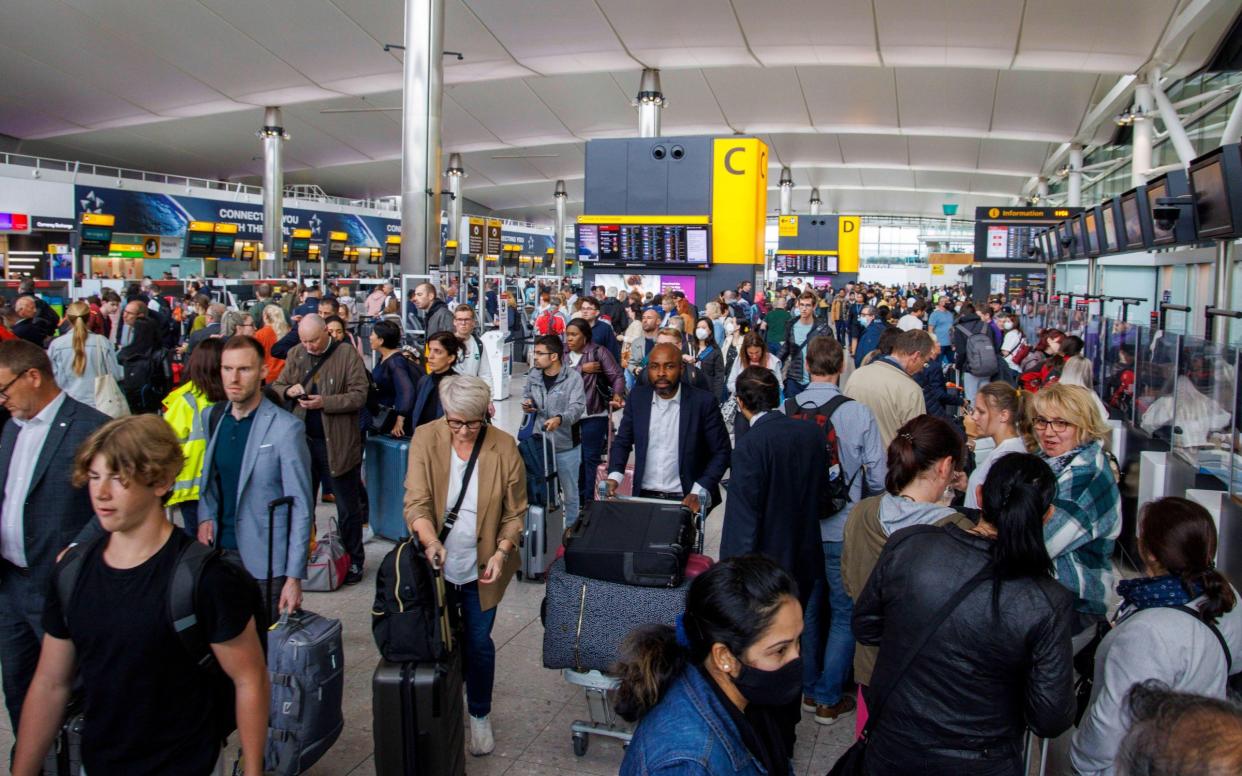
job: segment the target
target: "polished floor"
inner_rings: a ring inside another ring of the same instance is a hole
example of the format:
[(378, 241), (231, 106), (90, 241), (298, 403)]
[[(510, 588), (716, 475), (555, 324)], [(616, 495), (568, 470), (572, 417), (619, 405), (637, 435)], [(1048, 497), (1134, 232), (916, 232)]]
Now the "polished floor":
[[(543, 595), (542, 584), (512, 581), (500, 606), (493, 636), (497, 647), (497, 669), (492, 718), (496, 741), (494, 754), (482, 758), (467, 757), (466, 771), (472, 776), (538, 776), (542, 774), (616, 774), (624, 753), (618, 741), (594, 736), (584, 757), (574, 756), (569, 724), (588, 715), (583, 690), (565, 683), (559, 672), (543, 668), (541, 658), (543, 631), (538, 614)], [(371, 679), (378, 657), (370, 629), (375, 573), (392, 544), (375, 539), (367, 544), (368, 563), (364, 583), (330, 593), (306, 593), (305, 608), (342, 621), (347, 669), (344, 705), (345, 727), (340, 739), (323, 759), (307, 773), (317, 776), (368, 776), (374, 773), (372, 730)], [(853, 715), (831, 726), (819, 726), (806, 715), (799, 729), (795, 761), (796, 776), (824, 774), (853, 738)], [(496, 403), (498, 426), (512, 432), (518, 427), (523, 376), (516, 376), (511, 387), (511, 399)], [(719, 543), (723, 508), (719, 506), (708, 520), (706, 543), (708, 554), (715, 556)], [(7, 752), (13, 742), (7, 716), (0, 712), (0, 752)], [(319, 529), (325, 529), (332, 507), (318, 508)]]

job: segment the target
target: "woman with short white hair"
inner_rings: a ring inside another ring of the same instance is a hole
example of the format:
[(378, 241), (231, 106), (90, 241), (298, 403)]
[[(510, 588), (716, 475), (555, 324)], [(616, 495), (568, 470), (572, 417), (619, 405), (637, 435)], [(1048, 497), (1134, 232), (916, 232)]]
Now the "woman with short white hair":
[(491, 390), (485, 381), (471, 376), (445, 376), (437, 389), (444, 416), (418, 427), (410, 444), (404, 510), (407, 526), (417, 538), (432, 565), (442, 569), (451, 610), (460, 610), (462, 618), (466, 690), (471, 732), (470, 752), (476, 756), (491, 753), (495, 744), (489, 717), (495, 673), (495, 646), (491, 637), (498, 604), (521, 561), (516, 552), (523, 529), (527, 503), (525, 469), (514, 437), (489, 424)]

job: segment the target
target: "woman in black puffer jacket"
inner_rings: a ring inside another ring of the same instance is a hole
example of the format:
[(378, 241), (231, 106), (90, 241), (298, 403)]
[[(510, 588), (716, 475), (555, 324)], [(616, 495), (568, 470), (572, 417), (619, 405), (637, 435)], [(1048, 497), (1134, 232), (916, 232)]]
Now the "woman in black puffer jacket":
[[(867, 698), (868, 709), (880, 712), (870, 725), (865, 771), (869, 774), (917, 773), (921, 776), (1018, 776), (1021, 772), (1023, 737), (1028, 726), (1040, 737), (1052, 738), (1071, 727), (1075, 711), (1072, 671), (1071, 625), (1074, 597), (1052, 578), (1053, 565), (1044, 546), (1042, 522), (1056, 492), (1056, 479), (1047, 465), (1034, 455), (1015, 453), (996, 461), (980, 491), (982, 518), (975, 528), (917, 526), (898, 531), (890, 538), (855, 606), (852, 625), (859, 642), (880, 647)], [(963, 584), (987, 568), (989, 572), (935, 630), (900, 677), (898, 671), (926, 625)]]

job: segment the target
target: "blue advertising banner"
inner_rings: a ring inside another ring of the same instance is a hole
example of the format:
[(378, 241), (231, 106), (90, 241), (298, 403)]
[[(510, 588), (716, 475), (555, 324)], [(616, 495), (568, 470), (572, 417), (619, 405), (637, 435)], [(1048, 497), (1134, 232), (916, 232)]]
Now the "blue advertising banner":
[(549, 248), (553, 248), (553, 236), (549, 233), (545, 234), (514, 230), (507, 226), (502, 229), (502, 244), (517, 244), (522, 246), (521, 255), (543, 256)]
[[(77, 185), (75, 189), (75, 221), (84, 212), (104, 213), (116, 216), (115, 232), (171, 236), (183, 234), (191, 220), (238, 224), (240, 239), (262, 239), (263, 215), (261, 205), (248, 203)], [(400, 219), (291, 208), (283, 210), (283, 231), (287, 237), (293, 228), (311, 229), (313, 242), (326, 242), (329, 231), (342, 231), (349, 234), (348, 245), (381, 248), (387, 236), (400, 234)]]

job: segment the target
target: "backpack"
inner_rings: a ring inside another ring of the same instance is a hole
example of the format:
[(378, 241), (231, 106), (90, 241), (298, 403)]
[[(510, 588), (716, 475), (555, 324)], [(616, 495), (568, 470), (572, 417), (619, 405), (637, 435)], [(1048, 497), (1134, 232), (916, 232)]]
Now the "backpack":
[[(224, 562), (221, 550), (192, 540), (178, 552), (168, 590), (168, 615), (178, 639), (187, 653), (208, 677), (213, 704), (212, 724), (214, 733), (222, 743), (236, 730), (234, 683), (219, 665), (196, 614), (195, 600), (204, 569), (212, 562)], [(54, 578), (56, 592), (67, 628), (67, 614), (77, 588), (83, 564), (92, 551), (108, 540), (106, 535), (88, 543), (70, 546), (64, 554)], [(266, 633), (268, 616), (257, 583), (243, 571), (238, 577), (248, 580), (249, 603), (259, 635)], [(266, 652), (266, 638), (259, 637), (260, 644)]]
[(828, 469), (826, 483), (821, 492), (821, 500), (818, 518), (822, 520), (838, 514), (850, 504), (850, 489), (861, 468), (847, 480), (841, 462), (839, 446), (839, 438), (830, 418), (840, 406), (852, 400), (844, 395), (837, 395), (823, 405), (813, 406), (802, 406), (797, 403), (796, 396), (786, 400), (784, 410), (788, 417), (817, 424), (824, 433), (828, 458)]
[(540, 335), (554, 334), (558, 336), (563, 336), (565, 329), (565, 323), (561, 317), (552, 311), (548, 310), (538, 316), (535, 322), (535, 328)]
[(977, 377), (986, 378), (993, 376), (998, 370), (998, 362), (994, 340), (987, 326), (982, 324), (978, 331), (972, 332), (964, 325), (960, 324), (955, 327), (966, 336), (966, 371), (970, 374)]
[(376, 594), (371, 614), (373, 637), (382, 656), (392, 662), (440, 662), (453, 652), (453, 640), (446, 603), (443, 576), (432, 569), (423, 552), (423, 548), (416, 538), (412, 537), (400, 543), (386, 555), (379, 569), (376, 582)]

